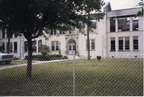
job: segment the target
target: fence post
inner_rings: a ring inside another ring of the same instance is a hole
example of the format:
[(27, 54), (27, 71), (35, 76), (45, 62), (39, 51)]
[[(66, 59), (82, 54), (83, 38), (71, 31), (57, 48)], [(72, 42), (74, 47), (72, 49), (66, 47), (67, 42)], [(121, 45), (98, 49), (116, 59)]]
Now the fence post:
[(73, 96), (75, 96), (75, 68), (76, 70), (75, 65), (75, 50), (73, 50)]

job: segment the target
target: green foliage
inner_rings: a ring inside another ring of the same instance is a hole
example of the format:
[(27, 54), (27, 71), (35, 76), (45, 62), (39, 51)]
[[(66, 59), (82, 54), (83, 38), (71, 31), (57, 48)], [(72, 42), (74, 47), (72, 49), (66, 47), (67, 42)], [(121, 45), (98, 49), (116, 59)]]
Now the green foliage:
[(142, 7), (141, 11), (138, 11), (136, 15), (137, 16), (143, 16), (144, 14), (144, 1), (142, 0), (138, 3), (139, 4), (137, 5)]
[(42, 55), (42, 56), (46, 56), (48, 54), (49, 50), (49, 46), (45, 45), (42, 45), (41, 47), (41, 51), (40, 51)]
[[(33, 60), (44, 61), (54, 60), (67, 59), (68, 57), (67, 56), (63, 56), (59, 54), (56, 54), (52, 55), (44, 55), (46, 56), (40, 55), (33, 55), (32, 58)], [(25, 59), (28, 59), (28, 56), (25, 56)]]
[[(88, 16), (83, 15), (83, 11), (86, 14), (92, 11), (94, 11), (98, 13), (101, 13), (101, 8), (104, 4), (103, 0), (0, 0), (0, 28), (4, 26), (4, 27), (9, 28), (10, 31), (18, 32), (23, 34), (27, 40), (28, 44), (28, 51), (29, 59), (27, 63), (28, 63), (27, 74), (28, 77), (31, 77), (31, 73), (32, 67), (31, 69), (32, 57), (32, 39), (36, 38), (43, 34), (43, 32), (44, 28), (51, 29), (57, 29), (64, 28), (66, 27), (62, 26), (63, 24), (77, 27), (79, 26), (79, 22), (89, 23), (89, 18), (86, 17)], [(49, 34), (50, 32), (48, 31), (47, 33)], [(45, 56), (45, 52), (44, 50), (44, 54)]]

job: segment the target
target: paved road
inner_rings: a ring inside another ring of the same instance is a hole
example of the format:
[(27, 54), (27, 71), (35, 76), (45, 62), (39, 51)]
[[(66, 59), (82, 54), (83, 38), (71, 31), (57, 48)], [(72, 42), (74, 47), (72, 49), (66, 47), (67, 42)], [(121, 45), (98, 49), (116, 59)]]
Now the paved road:
[[(28, 64), (18, 64), (20, 65), (16, 65), (6, 66), (0, 67), (0, 70), (8, 69), (11, 68), (23, 66), (26, 66)], [(55, 62), (64, 61), (62, 60), (53, 60), (51, 61), (33, 61), (35, 62), (31, 64), (33, 65), (36, 64), (46, 63), (51, 62)]]

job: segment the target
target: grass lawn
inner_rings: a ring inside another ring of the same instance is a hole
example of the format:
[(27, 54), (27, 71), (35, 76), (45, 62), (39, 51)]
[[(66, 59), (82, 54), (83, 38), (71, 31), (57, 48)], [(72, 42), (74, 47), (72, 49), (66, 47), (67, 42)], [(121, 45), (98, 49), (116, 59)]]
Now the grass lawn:
[[(141, 59), (102, 59), (100, 62), (95, 59), (89, 61), (85, 60), (76, 60), (76, 96), (142, 96), (143, 94), (143, 60)], [(26, 75), (26, 66), (9, 69), (1, 70), (0, 73), (0, 95), (3, 96), (72, 96), (73, 94), (73, 88), (72, 67), (72, 61), (61, 61), (63, 62), (47, 63), (43, 64), (33, 65), (33, 77), (31, 78), (27, 78)]]

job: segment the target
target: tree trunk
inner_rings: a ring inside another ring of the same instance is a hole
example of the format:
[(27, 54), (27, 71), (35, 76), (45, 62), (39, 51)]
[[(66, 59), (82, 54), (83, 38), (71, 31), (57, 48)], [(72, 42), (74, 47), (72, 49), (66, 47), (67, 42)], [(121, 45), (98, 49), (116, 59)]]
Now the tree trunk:
[(27, 38), (28, 44), (28, 56), (27, 59), (28, 57), (27, 62), (27, 77), (32, 77), (32, 38), (28, 39)]
[(7, 47), (8, 45), (7, 50), (8, 55), (10, 52), (10, 37), (8, 37), (8, 42)]
[(12, 34), (13, 33), (8, 30), (7, 33), (8, 42), (7, 47), (7, 52), (9, 55), (10, 51), (10, 41)]
[[(88, 55), (87, 57), (89, 61), (90, 59), (90, 47), (89, 34), (89, 28), (90, 24), (88, 22), (87, 27), (87, 49), (88, 53), (87, 51)], [(89, 19), (89, 15), (90, 13), (88, 11), (88, 21)]]

